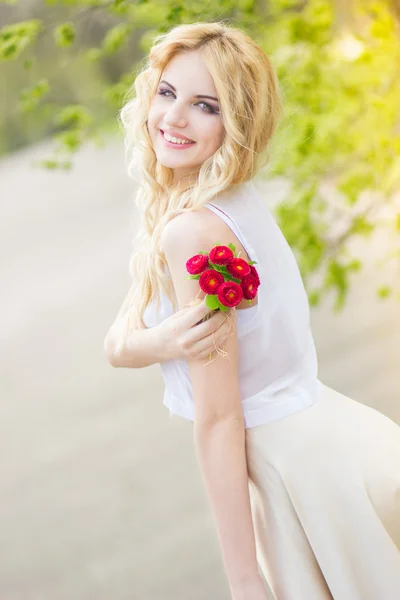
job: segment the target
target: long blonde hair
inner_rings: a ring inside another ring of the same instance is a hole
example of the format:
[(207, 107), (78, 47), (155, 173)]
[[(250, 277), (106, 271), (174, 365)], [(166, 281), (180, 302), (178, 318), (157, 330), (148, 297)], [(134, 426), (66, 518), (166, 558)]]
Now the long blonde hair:
[[(133, 329), (143, 326), (143, 314), (147, 305), (154, 299), (158, 310), (161, 287), (177, 309), (172, 283), (165, 273), (166, 260), (160, 245), (161, 234), (167, 222), (182, 212), (199, 209), (218, 194), (253, 178), (268, 162), (268, 144), (276, 128), (281, 110), (280, 94), (277, 79), (268, 57), (253, 39), (240, 30), (224, 23), (200, 23), (177, 25), (167, 33), (156, 36), (152, 48), (129, 93), (135, 92), (133, 96), (121, 109), (120, 116), (125, 132), (125, 144), (129, 173), (134, 178), (139, 178), (136, 202), (141, 218), (141, 224), (135, 240), (129, 266), (133, 284), (119, 315), (126, 314), (125, 333), (119, 344), (119, 351)], [(173, 188), (173, 170), (158, 163), (147, 128), (148, 113), (164, 69), (170, 60), (181, 51), (198, 50), (204, 63), (212, 76), (219, 100), (224, 131), (224, 139), (218, 150), (201, 165), (195, 180), (183, 190)]]

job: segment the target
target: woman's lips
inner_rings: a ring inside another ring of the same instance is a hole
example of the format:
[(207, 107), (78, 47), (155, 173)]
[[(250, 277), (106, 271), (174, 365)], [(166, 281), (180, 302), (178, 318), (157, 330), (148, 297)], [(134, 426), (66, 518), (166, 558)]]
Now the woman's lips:
[(162, 137), (164, 143), (168, 146), (172, 148), (181, 150), (182, 149), (186, 149), (194, 146), (196, 142), (187, 143), (181, 144), (170, 142), (169, 141), (165, 139), (163, 130), (159, 130)]

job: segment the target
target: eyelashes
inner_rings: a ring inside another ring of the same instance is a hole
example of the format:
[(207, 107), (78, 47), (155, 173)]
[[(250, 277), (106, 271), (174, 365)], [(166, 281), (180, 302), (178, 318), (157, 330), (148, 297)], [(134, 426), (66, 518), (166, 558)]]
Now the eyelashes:
[[(216, 114), (218, 116), (219, 112), (215, 110), (212, 106), (207, 103), (203, 101), (201, 101), (197, 103), (200, 104), (198, 105), (202, 104), (206, 106), (210, 110), (206, 110), (202, 109), (204, 111), (202, 112), (207, 112), (211, 114)], [(167, 97), (166, 94), (168, 92), (174, 95), (172, 91), (168, 89), (161, 89), (156, 93), (161, 96)]]

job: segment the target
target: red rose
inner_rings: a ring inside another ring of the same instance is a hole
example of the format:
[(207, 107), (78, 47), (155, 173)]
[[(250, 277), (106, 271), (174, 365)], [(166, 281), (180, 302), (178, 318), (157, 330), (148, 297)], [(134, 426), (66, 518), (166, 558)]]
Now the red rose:
[(205, 293), (210, 294), (217, 294), (219, 288), (224, 281), (224, 278), (222, 274), (213, 269), (208, 269), (202, 273), (199, 279), (199, 283), (200, 287)]
[(241, 258), (233, 258), (230, 262), (226, 267), (228, 272), (235, 277), (242, 279), (251, 273), (251, 269), (250, 271), (250, 266), (247, 261)]
[(258, 287), (259, 286), (261, 282), (260, 281), (259, 275), (256, 269), (253, 265), (250, 265), (251, 273), (254, 277), (256, 277)]
[(186, 263), (186, 270), (191, 274), (198, 274), (202, 272), (207, 268), (209, 261), (207, 255), (199, 254), (190, 258)]
[(226, 281), (219, 286), (218, 291), (218, 300), (225, 306), (229, 307), (233, 307), (239, 304), (243, 298), (243, 291), (240, 285), (235, 282), (231, 281)]
[(226, 265), (231, 262), (234, 257), (234, 255), (232, 251), (229, 247), (225, 246), (216, 246), (210, 250), (209, 254), (209, 258), (212, 263), (220, 265)]
[(255, 298), (259, 286), (257, 283), (257, 279), (252, 273), (243, 279), (240, 284), (242, 289), (244, 298), (250, 300)]

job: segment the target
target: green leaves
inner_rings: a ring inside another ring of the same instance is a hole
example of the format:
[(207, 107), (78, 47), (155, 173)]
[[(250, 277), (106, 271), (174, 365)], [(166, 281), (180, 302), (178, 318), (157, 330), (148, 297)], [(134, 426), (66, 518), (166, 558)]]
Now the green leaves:
[(213, 310), (217, 310), (218, 309), (222, 311), (223, 312), (228, 312), (229, 308), (223, 305), (218, 299), (217, 295), (215, 294), (207, 294), (205, 297), (205, 302), (207, 306), (208, 307)]
[(23, 90), (20, 95), (19, 103), (19, 107), (22, 112), (28, 112), (34, 110), (38, 105), (41, 100), (50, 90), (50, 85), (47, 79), (43, 78), (36, 83), (32, 86)]
[(62, 128), (66, 128), (66, 130), (54, 135), (57, 142), (59, 142), (59, 147), (69, 153), (75, 152), (82, 144), (87, 137), (89, 128), (93, 121), (93, 118), (90, 112), (85, 106), (79, 105), (68, 105), (59, 111), (54, 118), (54, 126)]
[(42, 22), (38, 19), (33, 19), (13, 24), (8, 25), (0, 29), (0, 61), (17, 59), (26, 48), (36, 40), (38, 34), (43, 26)]
[(71, 129), (71, 130), (58, 134), (54, 137), (67, 152), (73, 152), (79, 148), (82, 144), (84, 139), (84, 134), (82, 130), (78, 129)]
[(343, 308), (350, 281), (351, 273), (360, 271), (361, 265), (360, 260), (352, 259), (347, 262), (333, 258), (328, 263), (324, 280), (322, 290), (318, 291), (314, 291), (311, 295), (311, 299), (316, 305), (319, 301), (323, 290), (327, 290), (334, 289), (337, 293), (334, 307), (337, 311)]
[(122, 75), (119, 81), (103, 90), (102, 96), (107, 102), (110, 106), (121, 108), (125, 100), (126, 95), (134, 81), (134, 75), (131, 71)]
[(92, 122), (93, 118), (88, 108), (82, 105), (69, 105), (60, 110), (60, 111), (56, 116), (54, 120), (55, 125), (61, 127), (87, 128)]
[(375, 174), (368, 164), (360, 164), (355, 166), (341, 177), (338, 181), (338, 189), (344, 193), (351, 204), (355, 203), (363, 190), (375, 187), (376, 181)]
[(379, 298), (384, 299), (388, 298), (391, 294), (393, 289), (388, 286), (382, 286), (377, 290), (377, 294)]
[[(344, 257), (347, 242), (357, 235), (369, 236), (377, 225), (368, 217), (367, 204), (360, 201), (362, 193), (370, 190), (381, 193), (375, 204), (385, 202), (400, 187), (400, 146), (399, 123), (400, 89), (398, 85), (398, 66), (400, 62), (400, 48), (398, 29), (387, 2), (357, 2), (353, 33), (349, 22), (342, 30), (332, 8), (336, 5), (325, 0), (308, 0), (302, 9), (290, 0), (272, 0), (268, 4), (271, 20), (267, 19), (264, 34), (264, 47), (270, 53), (284, 92), (285, 113), (276, 137), (272, 141), (270, 173), (284, 176), (293, 183), (290, 197), (277, 208), (277, 216), (284, 233), (296, 255), (305, 283), (317, 271), (325, 276), (325, 284), (318, 290), (310, 290), (310, 303), (317, 304), (328, 289), (336, 290), (337, 308), (343, 306), (352, 272), (361, 267), (361, 263), (349, 262)], [(326, 183), (342, 192), (333, 209), (326, 198), (320, 195), (319, 186)], [(345, 234), (333, 239), (335, 220), (348, 219), (350, 214), (351, 219)]]
[(216, 264), (209, 261), (209, 268), (211, 268), (223, 274), (227, 274), (227, 270), (225, 266)]
[(219, 304), (217, 296), (213, 294), (207, 294), (205, 298), (205, 302), (208, 308), (215, 310), (219, 308)]
[(370, 221), (368, 221), (366, 217), (362, 215), (355, 217), (352, 223), (351, 228), (351, 233), (356, 234), (360, 234), (365, 236), (369, 236), (373, 232), (375, 228), (375, 224)]
[(53, 33), (55, 42), (57, 46), (62, 47), (66, 47), (71, 45), (75, 41), (76, 35), (76, 31), (74, 23), (70, 22), (67, 22), (60, 25), (55, 28)]
[(167, 23), (171, 25), (174, 24), (181, 23), (184, 12), (184, 7), (182, 3), (180, 2), (172, 2), (170, 6), (170, 9), (167, 15), (166, 19)]
[(65, 161), (53, 159), (46, 159), (40, 161), (40, 166), (41, 166), (49, 170), (71, 170), (72, 166), (72, 165), (71, 161)]
[(103, 41), (102, 49), (105, 54), (112, 54), (118, 51), (128, 39), (130, 34), (132, 30), (132, 24), (128, 23), (121, 23), (108, 30), (108, 31)]

